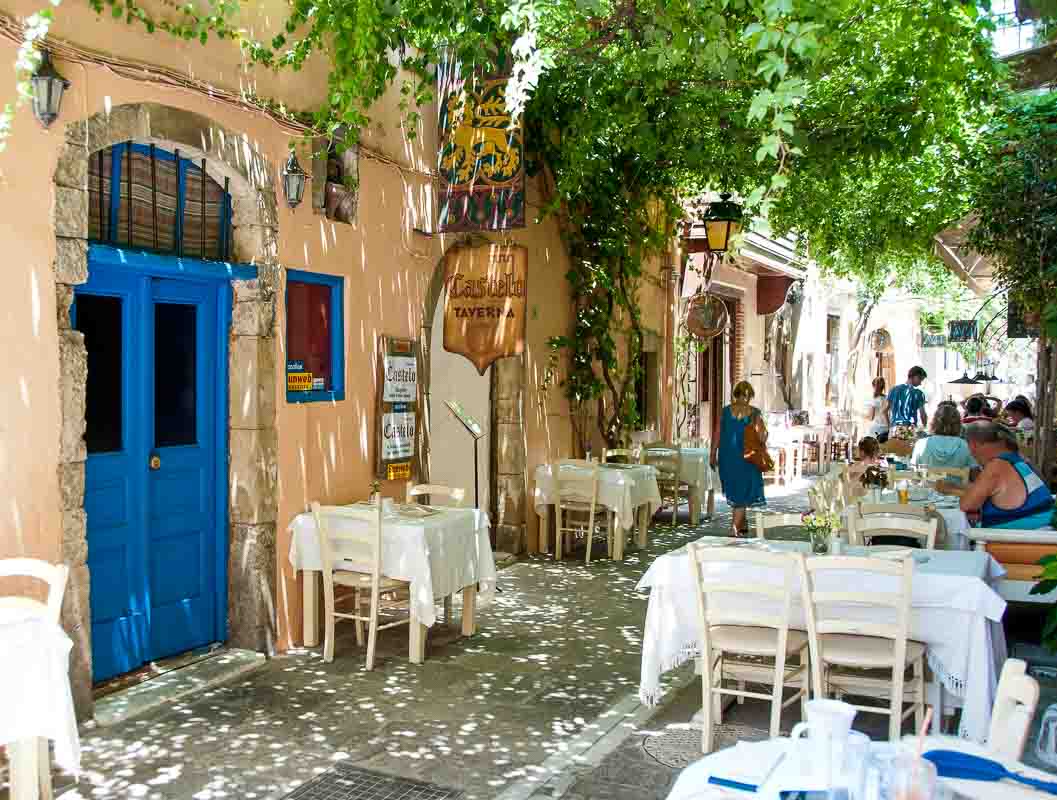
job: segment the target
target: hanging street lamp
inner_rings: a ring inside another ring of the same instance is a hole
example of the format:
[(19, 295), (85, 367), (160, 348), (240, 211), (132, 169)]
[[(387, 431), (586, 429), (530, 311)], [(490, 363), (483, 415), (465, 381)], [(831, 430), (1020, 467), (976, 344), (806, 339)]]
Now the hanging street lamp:
[(302, 201), (308, 176), (298, 162), (295, 154), (292, 150), (281, 174), (284, 193), (289, 207), (296, 208)]
[(59, 115), (64, 91), (70, 87), (70, 83), (61, 75), (57, 71), (51, 61), (50, 56), (47, 50), (42, 50), (40, 63), (36, 71), (29, 79), (32, 90), (32, 101), (33, 113), (43, 127), (48, 128)]
[(714, 253), (722, 253), (728, 250), (732, 238), (738, 234), (742, 226), (743, 210), (740, 205), (730, 200), (731, 195), (727, 193), (720, 193), (720, 200), (709, 203), (703, 210), (701, 217), (706, 229), (706, 238), (708, 249)]

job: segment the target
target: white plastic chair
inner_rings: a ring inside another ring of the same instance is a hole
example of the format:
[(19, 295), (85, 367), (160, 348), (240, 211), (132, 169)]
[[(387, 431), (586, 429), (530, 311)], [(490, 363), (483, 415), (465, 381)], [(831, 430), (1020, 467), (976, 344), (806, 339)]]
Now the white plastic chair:
[(1001, 674), (993, 707), (988, 739), (988, 747), (996, 758), (1020, 761), (1031, 724), (1039, 699), (1040, 690), (1038, 682), (1027, 674), (1027, 664), (1021, 659), (1008, 658), (1005, 662)]
[(655, 442), (644, 446), (644, 462), (654, 467), (656, 471), (656, 481), (662, 500), (670, 498), (672, 503), (672, 525), (676, 525), (680, 498), (685, 496), (689, 499), (690, 488), (686, 481), (680, 477), (682, 464), (681, 449), (679, 445), (662, 442)]
[[(0, 559), (0, 578), (33, 578), (48, 585), (48, 593), (46, 602), (20, 595), (0, 596), (0, 619), (9, 620), (29, 618), (38, 618), (59, 625), (62, 603), (69, 571), (67, 566), (31, 558)], [(51, 799), (52, 795), (49, 742), (46, 738), (18, 740), (7, 745), (11, 774), (11, 800)]]
[[(888, 714), (890, 741), (899, 742), (902, 721), (913, 713), (918, 730), (924, 719), (925, 693), (924, 669), (926, 645), (908, 639), (914, 560), (907, 557), (898, 561), (876, 558), (825, 556), (801, 560), (801, 582), (808, 632), (814, 696), (820, 698), (835, 694), (839, 700), (848, 694), (888, 700), (888, 707), (856, 705), (862, 712)], [(819, 573), (844, 574), (852, 587), (862, 586), (866, 579), (888, 578), (896, 591), (834, 590), (819, 587)], [(861, 670), (891, 670), (891, 678), (874, 677)], [(864, 619), (866, 613), (849, 613), (850, 608), (860, 612), (875, 608), (878, 621)], [(912, 706), (904, 713), (903, 706), (908, 700)], [(907, 667), (912, 668), (912, 677), (906, 678)]]
[(413, 482), (407, 482), (405, 498), (407, 503), (417, 502), (416, 498), (427, 496), (432, 500), (437, 497), (448, 498), (452, 507), (462, 507), (465, 498), (466, 490), (462, 488), (454, 488), (441, 485), (427, 484), (413, 485)]
[[(789, 628), (792, 602), (796, 591), (799, 555), (731, 547), (708, 547), (692, 543), (688, 548), (694, 571), (698, 604), (702, 662), (703, 712), (702, 752), (711, 752), (713, 716), (720, 722), (721, 711), (720, 696), (736, 696), (741, 703), (746, 698), (770, 700), (770, 736), (778, 736), (782, 710), (793, 703), (806, 701), (809, 689), (808, 644), (806, 633)], [(782, 581), (745, 581), (715, 579), (724, 565), (765, 569), (782, 575)], [(773, 658), (773, 666), (726, 658), (738, 655)], [(745, 684), (750, 683), (772, 686), (770, 694), (746, 691)], [(793, 685), (797, 691), (787, 700), (783, 700), (783, 689)], [(736, 681), (737, 689), (722, 688), (724, 679)], [(798, 656), (799, 664), (786, 664), (791, 656)]]
[(899, 513), (872, 513), (876, 506), (862, 505), (862, 512), (853, 508), (848, 510), (847, 519), (850, 543), (869, 545), (875, 536), (898, 536), (916, 539), (923, 549), (935, 549), (939, 522), (938, 517), (919, 518), (924, 516), (925, 509), (920, 509), (921, 513), (908, 511), (914, 506), (901, 506)]
[[(310, 505), (315, 522), (321, 555), (324, 595), (325, 629), (324, 661), (330, 663), (333, 658), (336, 619), (349, 619), (356, 623), (357, 645), (363, 645), (363, 623), (368, 624), (366, 670), (373, 670), (378, 631), (410, 623), (410, 583), (387, 577), (381, 573), (381, 544), (382, 508), (380, 497), (376, 506), (369, 508), (346, 506), (322, 506), (316, 501)], [(354, 613), (336, 612), (336, 600), (349, 597), (335, 598), (335, 585), (351, 588)], [(408, 610), (408, 617), (384, 625), (380, 624), (379, 611), (393, 609)], [(328, 519), (348, 519), (366, 523), (347, 530), (331, 531)], [(340, 562), (335, 559), (332, 544), (341, 544)], [(400, 600), (396, 590), (406, 590), (409, 597)], [(363, 593), (367, 593), (367, 612), (363, 613)], [(393, 599), (383, 600), (382, 592)]]

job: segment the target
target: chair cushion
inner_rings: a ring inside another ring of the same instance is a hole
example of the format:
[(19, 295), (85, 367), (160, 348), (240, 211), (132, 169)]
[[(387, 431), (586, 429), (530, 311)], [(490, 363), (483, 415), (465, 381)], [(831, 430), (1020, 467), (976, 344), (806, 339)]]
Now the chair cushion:
[[(771, 628), (731, 625), (711, 626), (710, 633), (713, 649), (734, 653), (742, 653), (754, 655), (773, 656), (777, 653), (777, 641), (778, 631)], [(807, 646), (807, 634), (801, 631), (788, 630), (786, 654), (795, 654)]]
[[(894, 667), (894, 644), (892, 640), (879, 637), (861, 636), (849, 634), (825, 634), (819, 637), (822, 658), (824, 662), (840, 666), (857, 667)], [(906, 660), (910, 663), (923, 657), (926, 648), (924, 644), (908, 640)]]
[[(371, 588), (371, 574), (367, 573), (338, 569), (333, 572), (333, 582), (338, 585), (359, 588)], [(390, 591), (395, 589), (409, 587), (409, 582), (391, 578), (384, 576), (380, 576), (379, 585), (381, 591)]]

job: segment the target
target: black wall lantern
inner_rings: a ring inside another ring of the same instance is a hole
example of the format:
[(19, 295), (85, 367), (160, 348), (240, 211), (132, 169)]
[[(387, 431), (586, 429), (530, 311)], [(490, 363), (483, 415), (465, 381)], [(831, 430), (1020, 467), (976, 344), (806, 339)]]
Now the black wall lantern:
[(295, 208), (300, 204), (303, 198), (306, 183), (308, 176), (299, 164), (295, 154), (292, 150), (283, 170), (282, 179), (284, 192), (289, 208)]
[(59, 115), (64, 92), (70, 85), (69, 81), (59, 74), (51, 62), (48, 50), (42, 50), (40, 63), (36, 71), (30, 78), (32, 90), (32, 103), (34, 115), (45, 128), (49, 127)]
[(743, 215), (743, 209), (739, 204), (730, 201), (731, 194), (727, 193), (721, 193), (720, 200), (709, 203), (702, 213), (702, 220), (706, 229), (706, 238), (708, 247), (711, 252), (719, 253), (727, 251), (732, 238), (737, 235), (741, 228)]

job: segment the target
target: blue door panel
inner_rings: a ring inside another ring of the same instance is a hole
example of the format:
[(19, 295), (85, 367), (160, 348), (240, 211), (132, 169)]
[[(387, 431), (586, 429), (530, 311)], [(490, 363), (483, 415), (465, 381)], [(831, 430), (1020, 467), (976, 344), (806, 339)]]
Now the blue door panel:
[[(160, 278), (129, 271), (115, 260), (90, 258), (90, 280), (77, 290), (74, 325), (85, 332), (92, 388), (92, 347), (101, 347), (104, 334), (89, 320), (92, 298), (116, 298), (121, 301), (120, 352), (120, 379), (113, 376), (112, 358), (107, 380), (120, 380), (120, 435), (104, 439), (105, 452), (89, 452), (86, 468), (85, 505), (88, 521), (94, 679), (98, 681), (136, 669), (144, 663), (217, 641), (224, 603), (218, 603), (217, 554), (224, 544), (218, 542), (217, 451), (217, 396), (224, 343), (217, 306), (218, 281)], [(171, 318), (172, 307), (157, 309), (157, 305), (178, 303), (177, 316), (188, 324), (186, 339), (155, 341), (155, 317)], [(158, 353), (176, 355), (156, 363)], [(156, 386), (163, 386), (165, 397), (156, 397)], [(181, 443), (164, 447), (175, 436)], [(113, 324), (104, 333), (114, 335)]]

